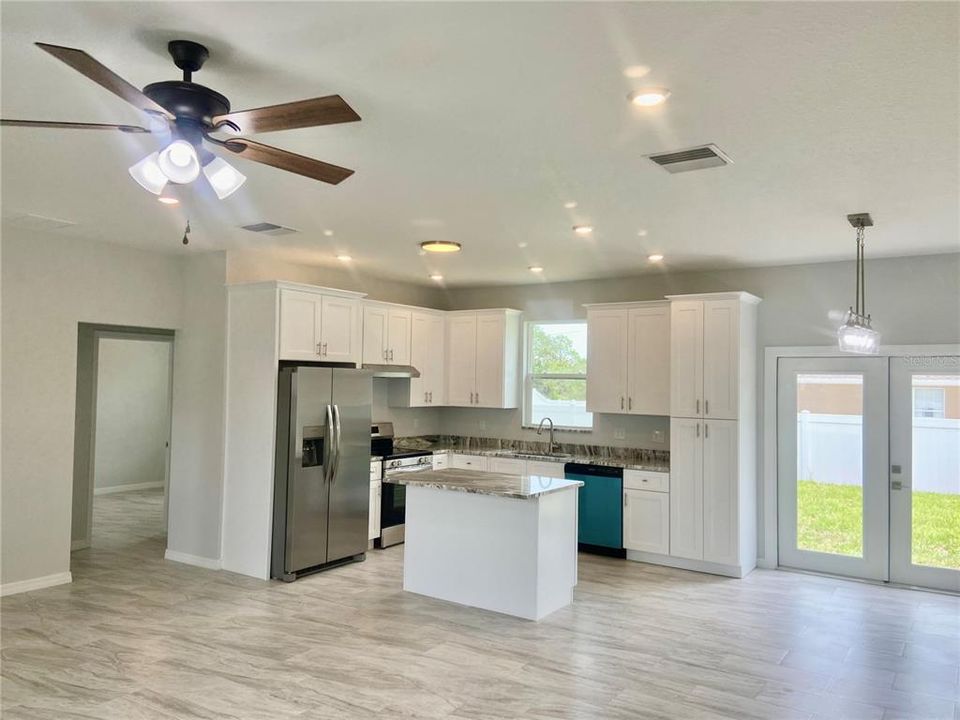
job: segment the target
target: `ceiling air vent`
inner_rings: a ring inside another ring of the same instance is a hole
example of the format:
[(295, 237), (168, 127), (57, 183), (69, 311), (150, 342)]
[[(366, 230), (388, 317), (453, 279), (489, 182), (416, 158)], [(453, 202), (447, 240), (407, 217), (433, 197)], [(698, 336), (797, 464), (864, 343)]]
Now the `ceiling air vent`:
[(710, 144), (672, 152), (652, 154), (645, 156), (671, 173), (677, 173), (722, 166), (734, 163), (729, 157), (715, 145)]
[(265, 234), (273, 236), (278, 236), (292, 234), (299, 232), (298, 230), (271, 223), (267, 222), (261, 222), (243, 226), (242, 229), (257, 233)]

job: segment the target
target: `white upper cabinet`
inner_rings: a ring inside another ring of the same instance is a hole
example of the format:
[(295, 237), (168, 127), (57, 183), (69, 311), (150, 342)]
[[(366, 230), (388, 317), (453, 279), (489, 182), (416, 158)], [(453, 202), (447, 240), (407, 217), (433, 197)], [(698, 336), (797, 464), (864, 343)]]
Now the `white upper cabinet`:
[(592, 412), (655, 415), (668, 415), (670, 411), (670, 304), (666, 302), (590, 305), (587, 312), (588, 332), (587, 409)]
[(588, 309), (587, 316), (588, 327), (586, 401), (586, 409), (591, 412), (608, 413), (626, 413), (628, 372), (628, 345), (629, 315), (625, 307), (598, 307)]
[(323, 287), (313, 291), (281, 286), (280, 291), (280, 309), (279, 358), (283, 360), (322, 361), (356, 363), (360, 360), (359, 294), (352, 293), (340, 295), (322, 293)]
[(670, 414), (670, 306), (666, 303), (629, 309), (628, 379), (627, 412), (635, 414), (665, 416)]
[(414, 311), (411, 313), (410, 350), (409, 364), (419, 371), (421, 377), (408, 380), (391, 380), (389, 384), (389, 405), (397, 407), (418, 407), (441, 406), (445, 404), (445, 326), (443, 314), (438, 312)]
[(738, 292), (696, 296), (671, 296), (671, 415), (677, 417), (696, 417), (726, 419), (739, 419), (741, 396), (744, 390), (740, 386), (741, 376), (750, 377), (755, 383), (755, 306), (759, 299), (747, 293)]
[(410, 365), (412, 310), (374, 303), (365, 303), (363, 307), (363, 363), (382, 365)]
[(520, 312), (513, 310), (484, 310), (480, 311), (461, 311), (448, 313), (447, 328), (447, 404), (453, 406), (500, 408), (516, 408), (519, 401), (519, 370)]
[(670, 354), (670, 371), (671, 383), (670, 400), (670, 415), (680, 417), (698, 417), (702, 410), (700, 401), (703, 389), (703, 301), (678, 301), (671, 303)]

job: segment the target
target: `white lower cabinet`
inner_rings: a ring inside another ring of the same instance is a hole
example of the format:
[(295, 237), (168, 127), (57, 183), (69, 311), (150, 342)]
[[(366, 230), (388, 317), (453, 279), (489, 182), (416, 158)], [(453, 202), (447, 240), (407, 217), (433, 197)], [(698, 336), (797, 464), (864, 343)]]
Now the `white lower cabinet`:
[(450, 455), (447, 453), (441, 453), (437, 454), (434, 454), (432, 458), (432, 469), (436, 470), (448, 468)]
[(461, 469), (478, 470), (483, 471), (487, 470), (487, 457), (483, 456), (455, 453), (450, 455), (450, 467), (457, 469)]
[(380, 536), (380, 521), (381, 499), (381, 480), (370, 481), (369, 517), (368, 534), (368, 539), (372, 541)]
[(526, 472), (526, 467), (527, 463), (522, 459), (514, 458), (496, 457), (492, 456), (487, 458), (487, 471), (497, 473), (512, 475), (524, 475)]
[(560, 462), (538, 461), (528, 460), (526, 464), (526, 474), (530, 476), (535, 476), (553, 478), (565, 478), (565, 470), (564, 463)]
[(624, 488), (623, 493), (623, 544), (625, 549), (667, 555), (669, 551), (669, 542), (670, 538), (669, 525), (669, 493)]

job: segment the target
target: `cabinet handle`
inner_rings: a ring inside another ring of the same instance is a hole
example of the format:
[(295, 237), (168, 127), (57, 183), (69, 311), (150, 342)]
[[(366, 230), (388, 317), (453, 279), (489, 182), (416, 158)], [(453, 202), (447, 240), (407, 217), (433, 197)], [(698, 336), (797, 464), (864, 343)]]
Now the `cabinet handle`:
[(625, 507), (628, 506), (628, 497), (629, 497), (625, 492), (624, 495), (624, 505)]
[(382, 358), (383, 360), (387, 360), (387, 350), (384, 348), (382, 351)]
[(700, 434), (700, 426), (698, 422), (696, 425), (696, 437), (699, 438)]
[(318, 342), (317, 344), (317, 348), (316, 352), (318, 355), (322, 355), (321, 349), (322, 345), (322, 343)]
[(704, 400), (704, 414), (707, 415), (709, 414), (709, 402), (708, 400)]
[(424, 392), (424, 402), (426, 403), (428, 400), (428, 393), (426, 392)]
[(430, 391), (429, 394), (429, 401), (432, 405), (432, 391)]
[(628, 410), (632, 410), (632, 397), (629, 397), (628, 400)]
[(394, 352), (392, 348), (390, 351), (390, 360), (393, 361), (394, 357)]
[(622, 395), (620, 399), (621, 400), (620, 405), (622, 411), (624, 408), (624, 398)]
[(708, 438), (708, 424), (706, 423), (704, 423), (704, 435), (705, 439)]
[(476, 392), (475, 395), (475, 404), (479, 404), (479, 392)]
[(700, 401), (698, 398), (696, 401), (696, 414), (700, 415)]
[(322, 355), (325, 357), (327, 354), (327, 343), (323, 341), (322, 346), (323, 350)]

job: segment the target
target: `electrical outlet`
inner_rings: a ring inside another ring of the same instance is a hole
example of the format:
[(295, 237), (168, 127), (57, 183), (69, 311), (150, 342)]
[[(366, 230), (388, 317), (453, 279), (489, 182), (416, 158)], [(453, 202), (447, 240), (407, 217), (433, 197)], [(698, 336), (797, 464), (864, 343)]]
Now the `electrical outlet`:
[(624, 429), (620, 428), (616, 428), (614, 432), (614, 438), (618, 440), (624, 440), (626, 436)]
[(656, 430), (652, 432), (651, 437), (652, 442), (661, 444), (664, 443), (664, 432), (661, 430)]

